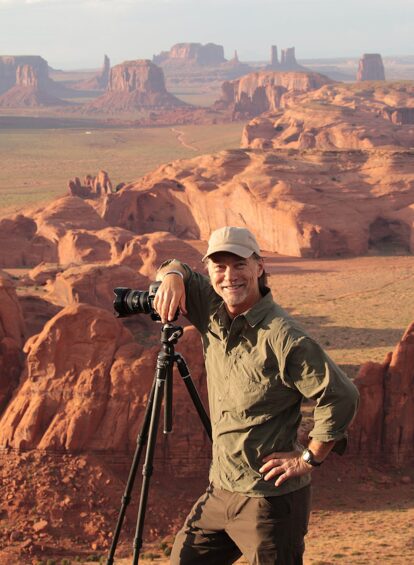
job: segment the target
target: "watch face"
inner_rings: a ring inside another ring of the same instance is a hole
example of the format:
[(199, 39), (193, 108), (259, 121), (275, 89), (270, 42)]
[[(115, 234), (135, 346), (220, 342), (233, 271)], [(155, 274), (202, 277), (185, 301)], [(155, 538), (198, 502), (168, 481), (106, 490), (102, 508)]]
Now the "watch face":
[(305, 450), (304, 451), (302, 456), (304, 460), (304, 461), (308, 463), (312, 460), (312, 456), (309, 450), (307, 449)]

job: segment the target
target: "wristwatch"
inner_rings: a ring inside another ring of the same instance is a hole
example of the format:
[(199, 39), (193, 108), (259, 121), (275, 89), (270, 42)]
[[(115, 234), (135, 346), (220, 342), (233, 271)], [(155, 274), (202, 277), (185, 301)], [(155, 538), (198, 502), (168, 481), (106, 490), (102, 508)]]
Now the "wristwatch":
[(307, 448), (306, 447), (302, 453), (302, 459), (307, 463), (315, 467), (322, 465), (322, 461), (320, 462), (316, 461), (314, 455), (310, 449)]

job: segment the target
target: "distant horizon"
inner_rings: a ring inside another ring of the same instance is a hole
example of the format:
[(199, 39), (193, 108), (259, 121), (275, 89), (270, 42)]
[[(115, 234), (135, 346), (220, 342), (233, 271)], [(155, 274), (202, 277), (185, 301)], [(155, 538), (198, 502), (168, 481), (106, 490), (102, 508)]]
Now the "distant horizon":
[(214, 43), (224, 46), (226, 59), (231, 59), (236, 49), (241, 61), (262, 62), (270, 60), (270, 45), (277, 45), (279, 52), (284, 48), (295, 46), (297, 59), (301, 61), (320, 59), (358, 59), (365, 53), (379, 53), (384, 57), (403, 57), (413, 53), (414, 4), (412, 0), (367, 0), (257, 0), (153, 0), (0, 0), (0, 54), (21, 55), (39, 55), (46, 59), (52, 68), (64, 70), (96, 69), (100, 66), (104, 53), (108, 54), (113, 65), (129, 60), (150, 59), (162, 51), (168, 51), (175, 43)]

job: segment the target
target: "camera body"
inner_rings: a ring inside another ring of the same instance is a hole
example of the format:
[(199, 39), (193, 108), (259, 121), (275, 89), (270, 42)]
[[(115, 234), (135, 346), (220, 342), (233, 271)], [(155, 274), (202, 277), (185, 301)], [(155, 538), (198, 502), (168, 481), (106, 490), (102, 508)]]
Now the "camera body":
[[(121, 287), (114, 288), (115, 298), (113, 303), (116, 314), (116, 316), (121, 318), (136, 314), (150, 314), (151, 319), (155, 321), (161, 321), (160, 317), (154, 308), (154, 301), (156, 293), (162, 281), (155, 281), (150, 284), (148, 290), (144, 291)], [(177, 320), (179, 313), (178, 308), (173, 321)]]

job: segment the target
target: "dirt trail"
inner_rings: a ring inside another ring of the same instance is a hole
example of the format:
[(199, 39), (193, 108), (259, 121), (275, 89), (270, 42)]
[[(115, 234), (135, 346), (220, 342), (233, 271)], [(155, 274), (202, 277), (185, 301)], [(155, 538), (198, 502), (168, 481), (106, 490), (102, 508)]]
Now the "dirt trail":
[(196, 146), (186, 143), (185, 138), (185, 132), (182, 131), (172, 127), (173, 128), (170, 128), (173, 133), (177, 134), (177, 139), (180, 144), (189, 149), (194, 151), (199, 152), (199, 148)]

